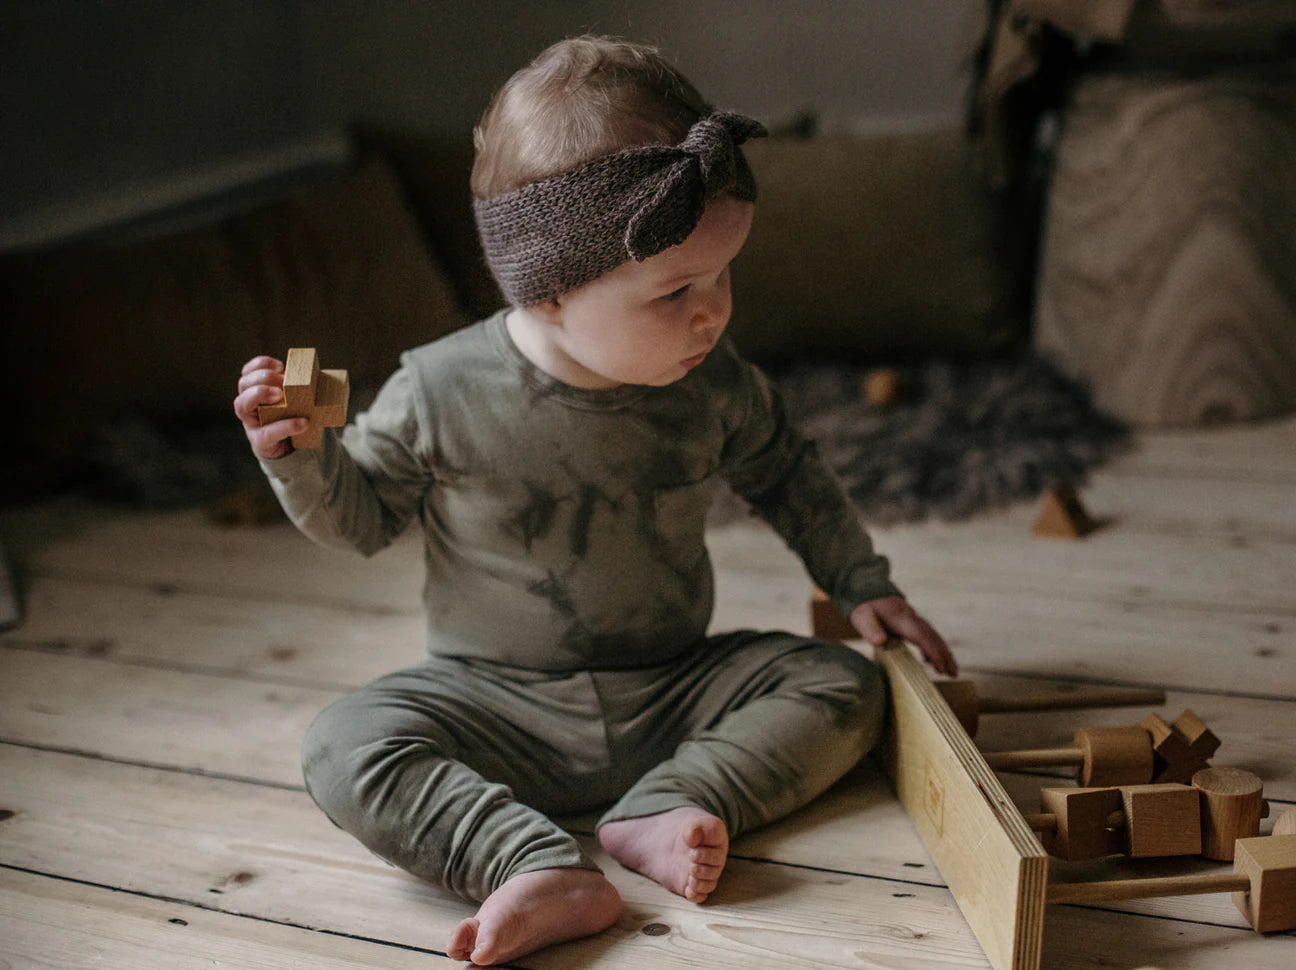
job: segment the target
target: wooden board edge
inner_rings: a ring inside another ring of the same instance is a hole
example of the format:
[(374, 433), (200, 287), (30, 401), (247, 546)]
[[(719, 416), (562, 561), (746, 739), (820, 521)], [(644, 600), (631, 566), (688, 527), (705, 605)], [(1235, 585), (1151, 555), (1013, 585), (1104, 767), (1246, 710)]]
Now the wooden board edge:
[(913, 655), (903, 643), (893, 640), (877, 651), (877, 659), (886, 672), (890, 688), (887, 735), (883, 745), (883, 764), (898, 794), (977, 939), (996, 970), (1040, 970), (1048, 874), (1048, 856), (999, 781)]

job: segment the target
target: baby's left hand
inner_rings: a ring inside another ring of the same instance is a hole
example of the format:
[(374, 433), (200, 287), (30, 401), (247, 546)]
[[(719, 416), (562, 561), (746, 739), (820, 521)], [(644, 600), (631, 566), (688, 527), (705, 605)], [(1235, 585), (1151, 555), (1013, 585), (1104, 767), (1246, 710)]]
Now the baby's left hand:
[(958, 666), (949, 647), (941, 635), (901, 596), (891, 596), (868, 601), (855, 608), (850, 615), (850, 621), (863, 637), (876, 646), (880, 646), (890, 636), (894, 635), (914, 644), (937, 672), (957, 677)]

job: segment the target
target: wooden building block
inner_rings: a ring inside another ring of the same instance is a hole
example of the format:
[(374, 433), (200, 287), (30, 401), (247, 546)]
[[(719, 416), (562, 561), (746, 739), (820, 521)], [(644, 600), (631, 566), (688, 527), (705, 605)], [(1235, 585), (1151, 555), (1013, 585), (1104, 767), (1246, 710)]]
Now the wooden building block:
[(1039, 513), (1033, 524), (1032, 531), (1034, 536), (1072, 539), (1081, 538), (1095, 530), (1097, 523), (1086, 512), (1073, 485), (1064, 483), (1052, 487), (1045, 493)]
[(1199, 793), (1194, 787), (1178, 784), (1147, 784), (1121, 787), (1120, 794), (1125, 820), (1125, 851), (1133, 858), (1164, 856), (1195, 855), (1202, 850), (1202, 817)]
[(817, 588), (812, 591), (810, 606), (812, 635), (823, 639), (838, 640), (860, 639), (861, 635), (841, 613), (827, 594)]
[(1144, 728), (1136, 727), (1101, 727), (1081, 729), (1074, 734), (1074, 743), (1084, 756), (1078, 779), (1079, 783), (1087, 787), (1094, 787), (1144, 784), (1151, 780), (1153, 769), (1153, 753), (1150, 738)]
[(1203, 843), (1201, 852), (1208, 858), (1227, 861), (1234, 859), (1235, 845), (1238, 839), (1258, 836), (1261, 819), (1265, 809), (1261, 779), (1253, 773), (1242, 769), (1229, 767), (1216, 767), (1197, 772), (1192, 779), (1192, 789), (1199, 793)]
[(262, 425), (286, 418), (305, 417), (311, 422), (305, 432), (292, 436), (293, 447), (300, 449), (312, 449), (321, 447), (324, 427), (340, 427), (345, 424), (349, 393), (348, 376), (346, 370), (320, 370), (317, 353), (314, 348), (293, 348), (288, 351), (284, 373), (284, 400), (278, 404), (258, 407), (258, 417)]
[(1273, 826), (1271, 834), (1276, 835), (1296, 835), (1296, 808), (1289, 808), (1278, 816)]
[(1190, 709), (1185, 709), (1171, 725), (1156, 714), (1150, 714), (1141, 723), (1151, 736), (1155, 758), (1154, 780), (1158, 782), (1188, 783), (1197, 772), (1209, 766), (1209, 761), (1220, 745), (1219, 740)]
[(1122, 811), (1121, 791), (1116, 788), (1043, 788), (1040, 793), (1042, 810), (1054, 816), (1053, 830), (1043, 830), (1041, 840), (1049, 854), (1072, 862), (1122, 853), (1125, 849), (1125, 840), (1121, 829), (1112, 825), (1113, 815)]
[(1296, 928), (1296, 834), (1239, 839), (1236, 844), (1235, 871), (1248, 877), (1250, 884), (1249, 892), (1234, 892), (1234, 902), (1257, 932), (1272, 932)]

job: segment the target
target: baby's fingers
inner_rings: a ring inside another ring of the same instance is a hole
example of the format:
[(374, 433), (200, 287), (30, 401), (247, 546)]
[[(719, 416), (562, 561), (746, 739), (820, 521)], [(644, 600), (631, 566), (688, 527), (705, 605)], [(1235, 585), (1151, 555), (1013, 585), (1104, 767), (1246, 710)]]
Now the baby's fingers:
[(254, 383), (245, 388), (240, 381), (240, 391), (233, 403), (236, 415), (246, 428), (250, 430), (262, 427), (258, 411), (261, 406), (279, 403), (283, 398), (283, 391), (278, 387), (270, 384)]
[(253, 358), (243, 365), (241, 372), (242, 375), (246, 375), (254, 371), (261, 370), (270, 370), (282, 373), (284, 366), (282, 362), (275, 358), (268, 355), (260, 355)]
[(255, 454), (262, 458), (271, 459), (282, 457), (289, 451), (291, 447), (288, 439), (293, 435), (306, 432), (309, 422), (304, 418), (289, 418), (272, 422), (262, 427), (251, 428), (245, 426), (246, 435)]

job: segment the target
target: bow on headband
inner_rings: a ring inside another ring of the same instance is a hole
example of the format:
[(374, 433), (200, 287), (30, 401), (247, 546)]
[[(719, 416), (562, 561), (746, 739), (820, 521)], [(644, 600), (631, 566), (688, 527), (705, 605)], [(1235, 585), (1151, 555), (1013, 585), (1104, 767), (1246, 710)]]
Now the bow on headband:
[(693, 124), (683, 141), (675, 146), (642, 146), (608, 155), (551, 178), (532, 183), (506, 195), (474, 203), (474, 212), (488, 263), (510, 304), (522, 306), (544, 302), (590, 281), (632, 258), (638, 262), (684, 241), (695, 228), (710, 200), (727, 191), (743, 201), (755, 201), (756, 185), (739, 145), (766, 132), (759, 122), (735, 113), (710, 113)]

